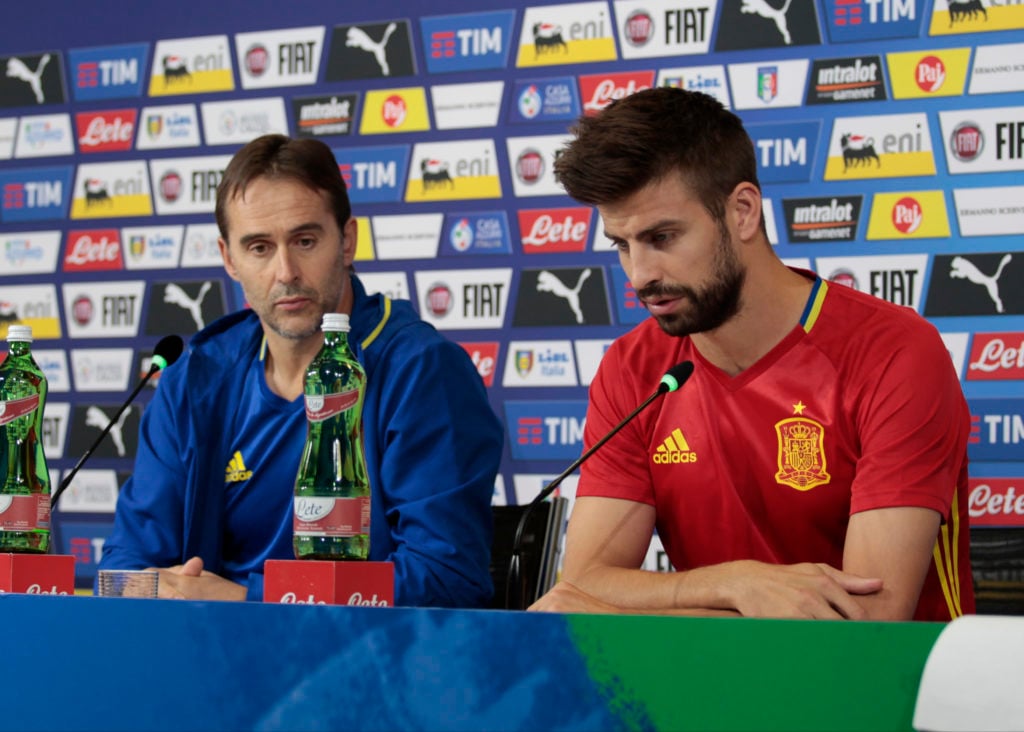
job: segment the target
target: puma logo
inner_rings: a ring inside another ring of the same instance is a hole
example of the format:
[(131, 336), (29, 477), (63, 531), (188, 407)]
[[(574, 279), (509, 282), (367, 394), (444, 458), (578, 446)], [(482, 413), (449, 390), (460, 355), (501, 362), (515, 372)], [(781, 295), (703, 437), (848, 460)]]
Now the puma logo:
[(1007, 253), (1002, 258), (995, 274), (991, 276), (985, 275), (972, 262), (961, 256), (954, 257), (951, 263), (950, 278), (964, 279), (984, 287), (995, 305), (997, 313), (1004, 313), (1004, 305), (999, 295), (998, 280), (1007, 264), (1012, 260), (1012, 255)]
[(386, 46), (391, 36), (397, 28), (397, 24), (393, 22), (388, 25), (380, 42), (375, 42), (365, 31), (355, 26), (348, 29), (346, 37), (346, 46), (356, 48), (371, 53), (380, 67), (384, 76), (389, 76), (390, 69), (386, 56)]
[(790, 45), (792, 41), (786, 18), (786, 14), (791, 4), (792, 0), (786, 0), (781, 9), (776, 9), (771, 6), (764, 0), (742, 0), (741, 12), (745, 14), (755, 14), (774, 22), (786, 45)]
[(96, 406), (91, 406), (87, 409), (86, 416), (86, 426), (93, 427), (102, 430), (111, 424), (109, 431), (110, 436), (113, 441), (119, 457), (126, 457), (126, 452), (122, 429), (125, 421), (132, 410), (130, 406), (125, 409), (116, 423), (111, 423), (111, 421), (103, 410)]
[(538, 292), (548, 292), (558, 297), (566, 300), (575, 317), (578, 324), (584, 324), (584, 317), (580, 307), (579, 294), (585, 282), (591, 274), (591, 268), (586, 268), (580, 275), (575, 286), (571, 289), (552, 273), (545, 270), (539, 273), (536, 286)]
[(8, 60), (6, 74), (8, 77), (20, 80), (29, 84), (35, 96), (37, 103), (41, 104), (45, 102), (45, 97), (42, 88), (41, 78), (45, 68), (50, 60), (50, 54), (44, 54), (41, 58), (35, 71), (30, 70), (28, 66), (20, 59), (15, 57)]
[(201, 305), (212, 284), (208, 281), (203, 283), (196, 298), (192, 299), (181, 287), (173, 283), (166, 285), (164, 291), (164, 302), (176, 305), (188, 311), (195, 323), (198, 331), (205, 327), (201, 311)]

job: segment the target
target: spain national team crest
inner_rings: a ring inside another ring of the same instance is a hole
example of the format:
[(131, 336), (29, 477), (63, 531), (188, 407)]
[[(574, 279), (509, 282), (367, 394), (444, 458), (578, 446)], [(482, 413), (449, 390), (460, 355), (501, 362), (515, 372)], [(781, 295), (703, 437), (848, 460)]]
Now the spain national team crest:
[(802, 492), (831, 481), (826, 469), (826, 459), (823, 447), (824, 428), (817, 422), (801, 417), (792, 417), (776, 423), (775, 427), (778, 438), (778, 471), (775, 476), (778, 483), (787, 485)]
[(524, 377), (528, 376), (532, 369), (534, 361), (534, 354), (533, 350), (517, 350), (515, 354), (515, 363), (517, 371), (520, 376)]

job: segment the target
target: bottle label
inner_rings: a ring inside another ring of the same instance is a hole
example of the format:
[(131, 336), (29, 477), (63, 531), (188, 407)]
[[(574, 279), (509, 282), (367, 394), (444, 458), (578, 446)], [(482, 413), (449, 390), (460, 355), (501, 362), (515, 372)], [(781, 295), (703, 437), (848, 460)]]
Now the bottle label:
[(39, 394), (8, 401), (0, 401), (0, 426), (4, 425), (18, 418), (32, 413), (39, 406)]
[(339, 393), (320, 395), (305, 395), (306, 417), (311, 422), (321, 422), (350, 409), (355, 406), (359, 398), (359, 389), (355, 389)]
[(34, 494), (30, 495), (0, 495), (0, 530), (15, 531), (22, 531), (42, 529), (49, 529), (50, 523), (50, 496), (45, 494)]
[(296, 496), (294, 503), (294, 514), (293, 529), (296, 536), (336, 537), (341, 538), (368, 534), (370, 519), (370, 500), (369, 496), (336, 498)]

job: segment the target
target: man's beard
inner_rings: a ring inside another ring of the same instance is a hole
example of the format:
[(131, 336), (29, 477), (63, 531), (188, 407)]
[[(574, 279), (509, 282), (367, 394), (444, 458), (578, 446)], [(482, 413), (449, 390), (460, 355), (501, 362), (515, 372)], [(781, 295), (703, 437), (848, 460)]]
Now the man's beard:
[(715, 330), (739, 312), (741, 291), (746, 272), (733, 251), (729, 234), (721, 229), (713, 265), (712, 278), (700, 291), (683, 285), (671, 285), (653, 284), (636, 291), (640, 299), (650, 299), (684, 297), (688, 306), (686, 311), (655, 317), (660, 326), (667, 334), (678, 337)]

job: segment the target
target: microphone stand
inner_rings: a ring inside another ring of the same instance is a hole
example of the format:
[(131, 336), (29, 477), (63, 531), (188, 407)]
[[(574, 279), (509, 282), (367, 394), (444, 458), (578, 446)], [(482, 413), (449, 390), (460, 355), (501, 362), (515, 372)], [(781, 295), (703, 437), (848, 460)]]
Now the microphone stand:
[(159, 371), (161, 367), (157, 364), (153, 364), (146, 375), (142, 378), (135, 388), (113, 416), (97, 438), (69, 472), (62, 480), (50, 499), (51, 510), (82, 466), (110, 431), (121, 415), (130, 405), (141, 390), (149, 381), (151, 377)]
[(670, 386), (663, 382), (651, 395), (620, 422), (609, 432), (577, 459), (565, 470), (554, 479), (527, 505), (519, 519), (514, 539), (506, 584), (506, 609), (512, 609), (512, 587), (516, 589), (515, 609), (525, 610), (524, 601), (526, 594), (526, 575), (522, 571), (522, 541), (527, 522), (535, 507), (553, 493), (564, 480), (595, 452), (622, 429), (628, 423), (656, 399), (671, 390)]

